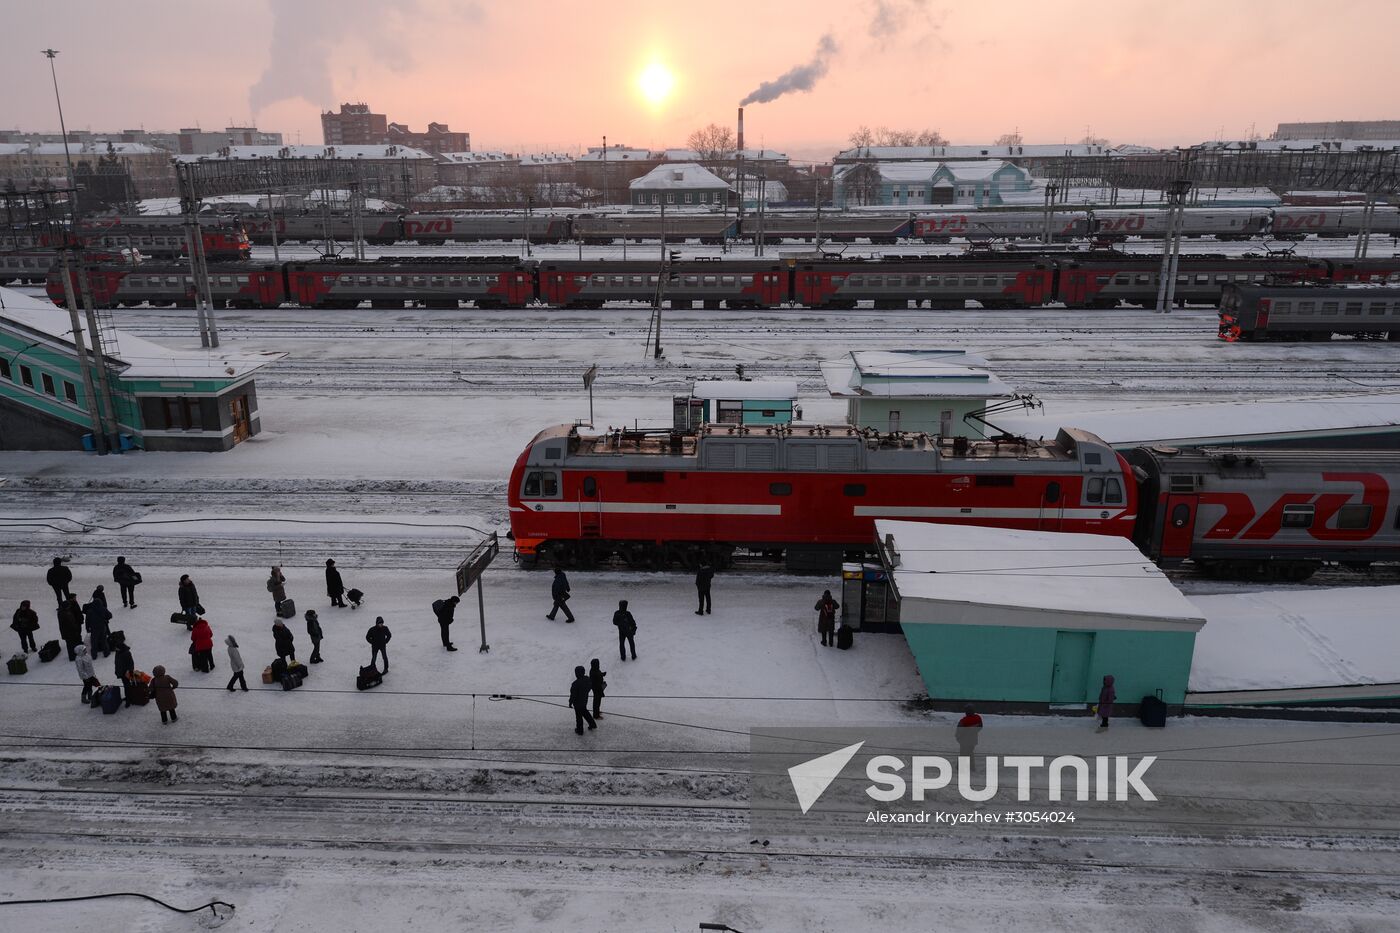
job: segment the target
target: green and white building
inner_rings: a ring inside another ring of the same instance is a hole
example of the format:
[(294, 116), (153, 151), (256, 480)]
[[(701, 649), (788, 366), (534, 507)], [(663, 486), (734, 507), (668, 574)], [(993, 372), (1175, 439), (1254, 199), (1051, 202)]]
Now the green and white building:
[(980, 423), (963, 419), (986, 408), (989, 402), (1011, 397), (1012, 389), (995, 375), (981, 367), (988, 365), (986, 360), (959, 350), (908, 350), (864, 351), (852, 351), (845, 358), (821, 363), (821, 369), (831, 396), (848, 400), (847, 421), (854, 426), (892, 432), (901, 431), (974, 439), (985, 437)]

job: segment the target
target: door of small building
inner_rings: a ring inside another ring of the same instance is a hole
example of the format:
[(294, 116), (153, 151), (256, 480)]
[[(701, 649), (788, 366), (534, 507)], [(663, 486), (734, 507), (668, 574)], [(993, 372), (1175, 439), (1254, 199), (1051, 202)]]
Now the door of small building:
[(1160, 556), (1164, 558), (1190, 558), (1193, 539), (1198, 497), (1194, 495), (1168, 495), (1166, 503), (1162, 530)]
[(234, 444), (247, 439), (251, 434), (251, 428), (247, 397), (246, 395), (239, 395), (230, 399), (229, 403), (230, 419), (232, 425)]
[(1050, 702), (1055, 703), (1080, 703), (1087, 700), (1087, 681), (1094, 636), (1091, 632), (1057, 631), (1056, 636)]

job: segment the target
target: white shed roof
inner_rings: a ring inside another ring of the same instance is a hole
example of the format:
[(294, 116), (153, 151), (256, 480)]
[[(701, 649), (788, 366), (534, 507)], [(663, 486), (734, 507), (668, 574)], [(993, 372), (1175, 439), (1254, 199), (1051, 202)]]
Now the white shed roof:
[(692, 391), (692, 397), (705, 400), (795, 400), (798, 396), (798, 385), (796, 381), (707, 380), (695, 382)]
[(730, 189), (730, 185), (704, 167), (693, 163), (669, 163), (657, 167), (645, 175), (630, 182), (629, 188), (635, 190)]
[(821, 370), (831, 395), (840, 398), (878, 397), (883, 398), (990, 398), (1007, 397), (1012, 394), (1012, 388), (994, 374), (975, 367), (988, 365), (983, 358), (957, 350), (893, 350), (889, 351), (854, 351), (844, 359), (821, 362)]
[[(1203, 615), (1129, 540), (1117, 536), (1016, 530), (954, 524), (877, 520), (876, 531), (882, 543), (891, 534), (900, 564), (894, 571), (894, 584), (902, 601), (920, 600), (1135, 619), (1199, 629), (1205, 622)], [(1044, 623), (1049, 628), (1061, 624), (1052, 617)]]

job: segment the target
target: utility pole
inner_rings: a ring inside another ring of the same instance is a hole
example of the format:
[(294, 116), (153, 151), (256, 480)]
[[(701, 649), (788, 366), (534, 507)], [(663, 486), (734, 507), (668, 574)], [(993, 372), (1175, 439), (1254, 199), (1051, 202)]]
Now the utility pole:
[(821, 221), (822, 217), (821, 212), (822, 207), (821, 192), (821, 181), (820, 176), (814, 173), (814, 199), (816, 210), (816, 226), (814, 240), (814, 251), (820, 252), (821, 248)]
[[(64, 149), (70, 201), (71, 235), (63, 236), (65, 292), (69, 308), (76, 355), (83, 374), (94, 427), (94, 448), (100, 454), (108, 453), (117, 433), (115, 408), (107, 378), (104, 352), (93, 306), (87, 270), (79, 255), (80, 292), (83, 298), (93, 352), (89, 358), (85, 348), (70, 276), (72, 265), (68, 260), (68, 252), (76, 243), (79, 225), (78, 193), (71, 159), (54, 60), (59, 52), (49, 47), (41, 52), (49, 60)], [(97, 369), (97, 383), (100, 393), (94, 391), (94, 381), (90, 366)]]
[(602, 160), (602, 206), (606, 208), (608, 201), (608, 177), (607, 168), (608, 164), (607, 157), (608, 151), (607, 136), (603, 135)]

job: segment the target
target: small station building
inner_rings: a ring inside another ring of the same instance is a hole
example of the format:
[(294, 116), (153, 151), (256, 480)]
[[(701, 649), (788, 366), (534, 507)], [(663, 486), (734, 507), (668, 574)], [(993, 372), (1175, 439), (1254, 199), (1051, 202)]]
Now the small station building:
[(892, 432), (904, 431), (950, 437), (984, 438), (986, 434), (978, 422), (965, 420), (966, 416), (984, 410), (989, 403), (1012, 396), (1012, 388), (987, 369), (988, 361), (962, 350), (853, 350), (845, 358), (821, 363), (821, 370), (831, 396), (848, 400), (848, 422), (854, 426)]
[[(284, 354), (247, 355), (213, 350), (172, 349), (115, 329), (103, 328), (105, 364), (120, 448), (156, 451), (224, 451), (261, 431), (254, 372)], [(92, 410), (73, 340), (69, 312), (9, 289), (0, 289), (0, 436), (0, 450), (93, 449)]]
[(1113, 675), (1122, 712), (1131, 712), (1143, 696), (1159, 696), (1171, 707), (1180, 708), (1185, 700), (1197, 634), (1206, 622), (1200, 610), (1128, 541), (1114, 536), (1013, 530), (925, 522), (877, 521), (880, 558), (898, 604), (900, 624), (932, 701), (951, 704), (969, 701), (1033, 710), (1094, 703), (1105, 675)]
[(796, 381), (724, 380), (707, 380), (694, 383), (691, 396), (692, 410), (698, 406), (698, 421), (692, 420), (691, 428), (702, 423), (741, 425), (762, 425), (789, 424), (801, 415), (797, 405), (798, 387)]

